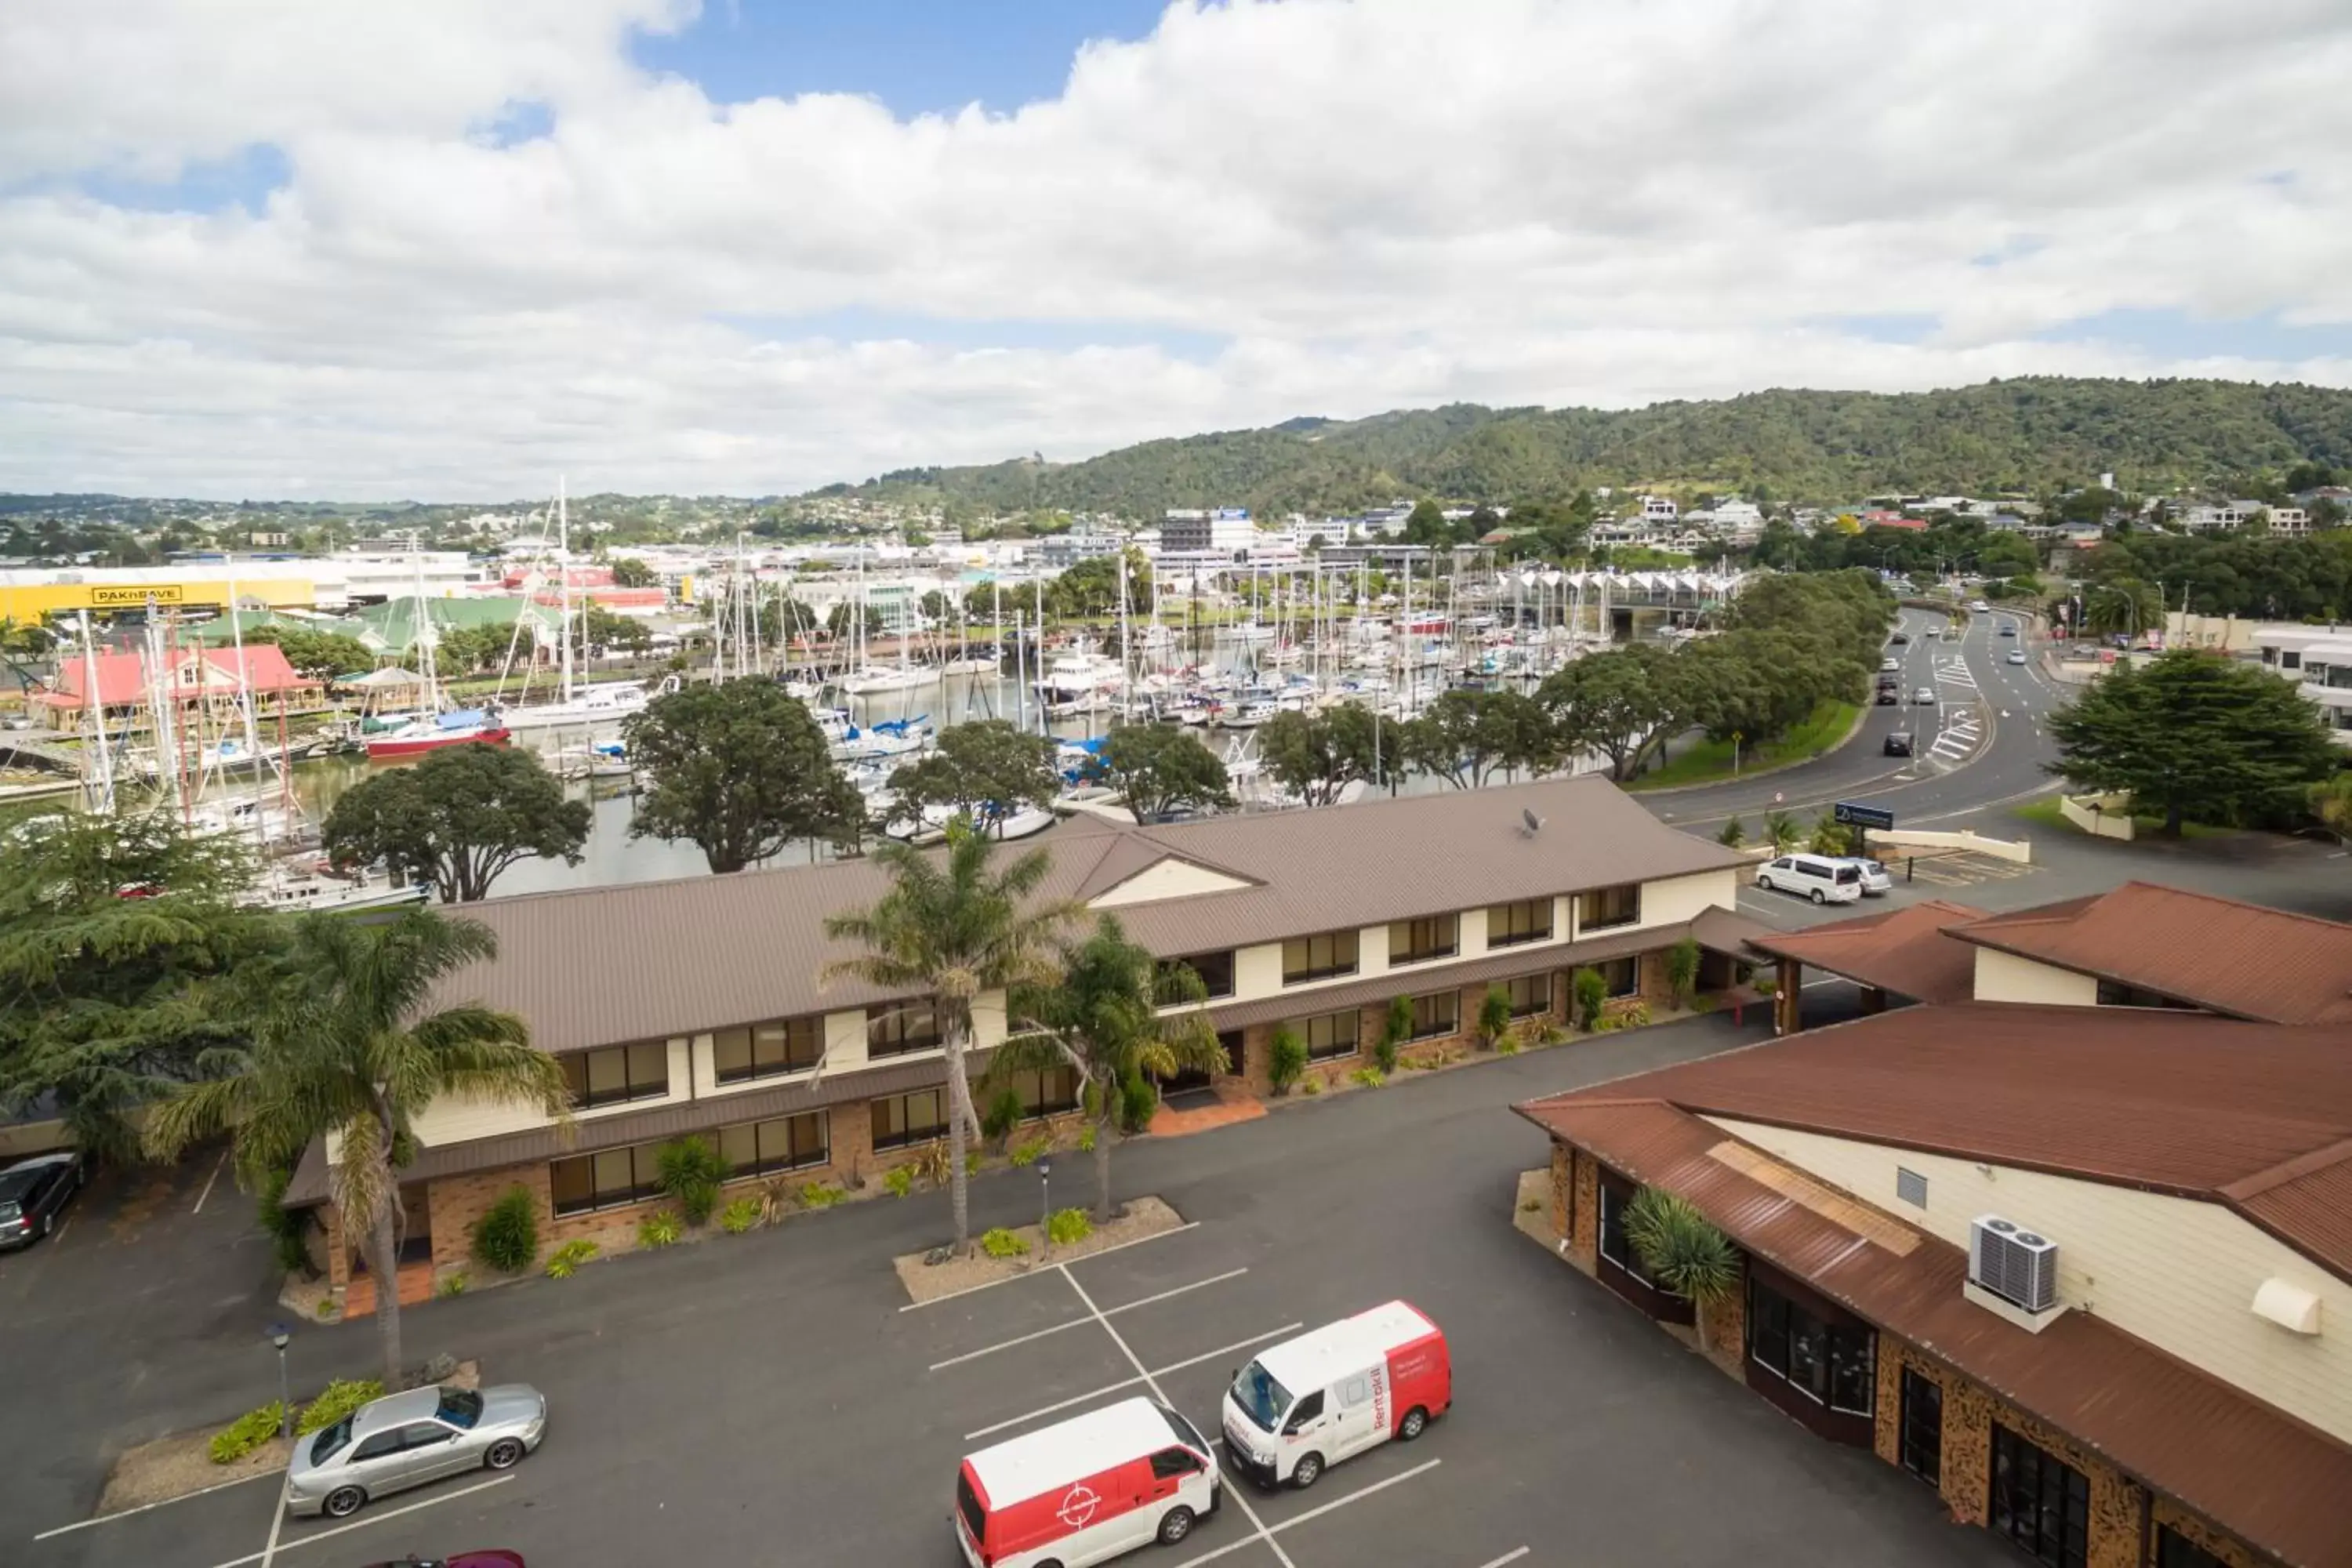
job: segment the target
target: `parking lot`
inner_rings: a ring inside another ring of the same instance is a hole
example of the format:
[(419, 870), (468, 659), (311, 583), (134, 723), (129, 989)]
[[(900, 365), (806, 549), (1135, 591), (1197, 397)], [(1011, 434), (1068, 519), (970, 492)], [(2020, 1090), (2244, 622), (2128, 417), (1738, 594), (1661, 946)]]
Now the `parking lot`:
[[(297, 1568), (498, 1545), (541, 1565), (677, 1563), (953, 1564), (950, 1504), (956, 1462), (971, 1449), (1137, 1391), (1156, 1392), (1213, 1433), (1223, 1384), (1257, 1345), (1401, 1295), (1441, 1322), (1454, 1345), (1457, 1405), (1416, 1444), (1389, 1444), (1333, 1469), (1312, 1490), (1267, 1494), (1234, 1479), (1227, 1506), (1181, 1546), (1141, 1558), (1165, 1567), (1310, 1568), (1367, 1563), (1483, 1568), (1502, 1564), (1991, 1563), (2000, 1550), (1980, 1532), (1950, 1529), (1927, 1489), (1865, 1455), (1817, 1441), (1512, 1229), (1515, 1173), (1543, 1163), (1542, 1139), (1507, 1111), (1511, 1100), (1733, 1045), (1760, 1031), (1709, 1018), (1302, 1104), (1238, 1128), (1124, 1151), (1121, 1186), (1161, 1194), (1194, 1223), (1188, 1229), (909, 1310), (887, 1259), (935, 1238), (946, 1215), (936, 1197), (861, 1204), (747, 1237), (724, 1238), (431, 1305), (409, 1317), (410, 1353), (479, 1356), (489, 1377), (538, 1384), (554, 1412), (546, 1446), (511, 1473), (450, 1481), (374, 1504), (346, 1523), (289, 1522), (276, 1556)], [(79, 1517), (46, 1489), (34, 1513), (11, 1490), (0, 1517), (26, 1525), (0, 1555), (43, 1568), (131, 1563), (225, 1568), (261, 1561), (275, 1487), (257, 1482), (31, 1541)], [(298, 1384), (367, 1368), (373, 1332), (364, 1323), (302, 1331), (295, 1348)], [(1023, 1172), (975, 1184), (975, 1227), (1034, 1215), (1037, 1184)], [(213, 1396), (224, 1414), (274, 1394), (274, 1369), (237, 1338), (209, 1351), (257, 1397)]]

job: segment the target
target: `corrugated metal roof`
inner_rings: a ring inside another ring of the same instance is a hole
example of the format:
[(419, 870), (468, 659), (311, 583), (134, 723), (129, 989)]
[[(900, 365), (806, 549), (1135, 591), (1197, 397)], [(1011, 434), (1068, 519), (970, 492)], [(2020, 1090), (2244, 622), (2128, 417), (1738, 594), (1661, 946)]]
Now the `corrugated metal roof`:
[(2338, 1274), (2352, 1279), (2352, 1141), (2345, 1141), (2224, 1190), (2225, 1194), (2248, 1218), (2333, 1268)]
[(2352, 1450), (2093, 1315), (2065, 1312), (2036, 1335), (1966, 1301), (1966, 1253), (1926, 1235), (1906, 1253), (1761, 1183), (1717, 1155), (1725, 1135), (1697, 1117), (1655, 1100), (1637, 1098), (1643, 1079), (1521, 1107), (1521, 1114), (1634, 1180), (1684, 1194), (1745, 1249), (1964, 1373), (2095, 1451), (2127, 1473), (2286, 1562), (2313, 1568), (2352, 1562), (2352, 1539), (2342, 1500), (2352, 1495)]
[(2161, 885), (2131, 880), (2105, 894), (1980, 919), (1954, 929), (1958, 939), (2180, 998), (2232, 1016), (2284, 1024), (2352, 1023), (2352, 925)]
[(1974, 995), (1975, 950), (1949, 934), (1950, 928), (1983, 917), (1985, 910), (1940, 900), (1927, 900), (1902, 908), (1821, 924), (1792, 932), (1769, 931), (1751, 939), (1750, 945), (1768, 955), (1792, 959), (1849, 979), (1922, 1002), (1950, 1003), (1969, 1001)]

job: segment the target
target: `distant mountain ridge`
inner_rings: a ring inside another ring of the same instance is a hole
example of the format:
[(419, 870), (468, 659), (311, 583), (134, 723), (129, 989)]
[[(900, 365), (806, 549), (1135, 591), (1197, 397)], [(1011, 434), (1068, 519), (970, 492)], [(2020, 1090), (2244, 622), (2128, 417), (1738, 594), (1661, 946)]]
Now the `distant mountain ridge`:
[(1033, 456), (991, 465), (902, 470), (842, 491), (884, 499), (940, 499), (998, 511), (1046, 507), (1150, 517), (1167, 508), (1243, 504), (1263, 512), (1345, 513), (1406, 496), (1498, 501), (1562, 498), (1591, 485), (1736, 490), (1780, 501), (1840, 502), (1875, 493), (2037, 493), (2094, 482), (2107, 470), (2134, 493), (2218, 486), (2303, 461), (2352, 466), (2352, 389), (2202, 380), (2126, 381), (2032, 376), (1916, 395), (1772, 390), (1720, 401), (1664, 403), (1632, 410), (1505, 408), (1456, 405), (1339, 421), (1304, 416), (1270, 427), (1150, 441), (1076, 462), (1053, 465)]

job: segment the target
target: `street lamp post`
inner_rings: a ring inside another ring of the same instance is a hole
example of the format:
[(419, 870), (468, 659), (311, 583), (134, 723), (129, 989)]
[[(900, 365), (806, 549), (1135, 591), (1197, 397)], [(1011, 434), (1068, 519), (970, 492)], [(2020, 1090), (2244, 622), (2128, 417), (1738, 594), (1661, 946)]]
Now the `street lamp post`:
[(278, 1321), (270, 1324), (266, 1331), (277, 1352), (280, 1387), (281, 1436), (291, 1439), (293, 1414), (290, 1402), (288, 1376), (287, 1352), (290, 1341), (290, 1330), (285, 1322)]
[(1050, 1160), (1041, 1158), (1036, 1163), (1041, 1185), (1041, 1219), (1040, 1223), (1041, 1256), (1050, 1251)]

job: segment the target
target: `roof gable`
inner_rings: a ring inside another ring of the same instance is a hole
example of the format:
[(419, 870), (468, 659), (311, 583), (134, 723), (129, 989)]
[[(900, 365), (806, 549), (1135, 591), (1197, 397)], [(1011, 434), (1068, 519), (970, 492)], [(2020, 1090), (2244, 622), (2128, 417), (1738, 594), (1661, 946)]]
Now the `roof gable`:
[(1257, 885), (1252, 880), (1179, 856), (1163, 854), (1089, 899), (1090, 907), (1101, 910), (1201, 895), (1241, 891)]

